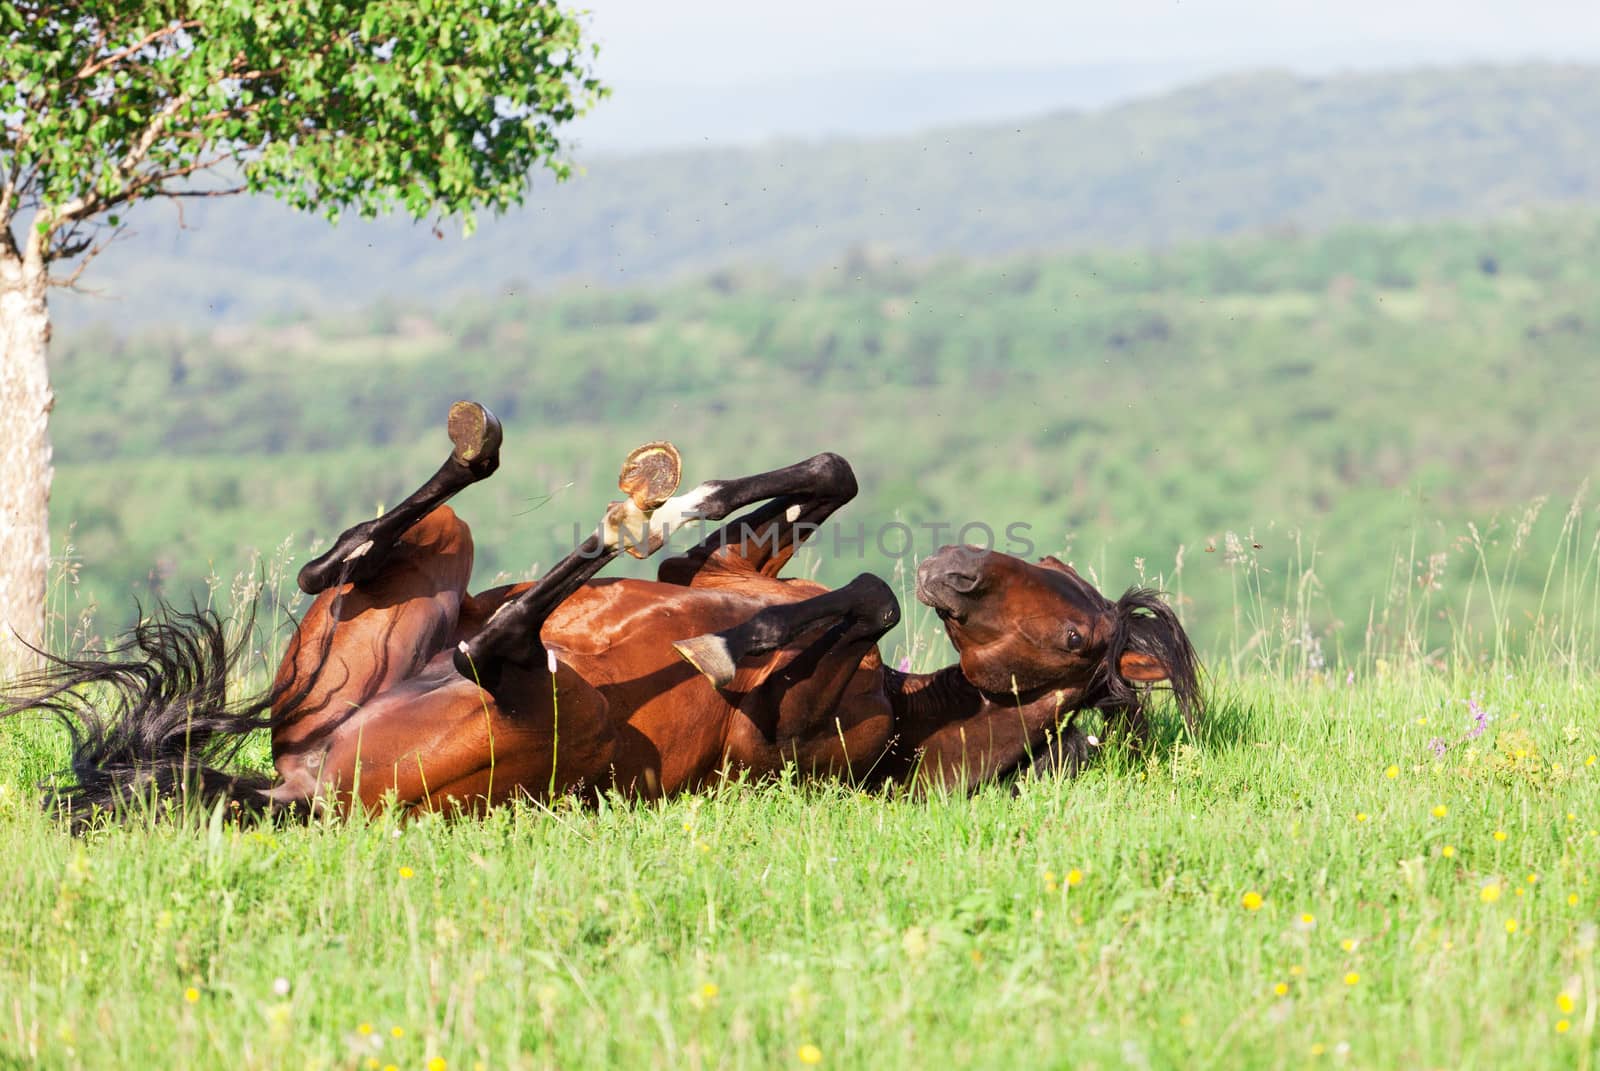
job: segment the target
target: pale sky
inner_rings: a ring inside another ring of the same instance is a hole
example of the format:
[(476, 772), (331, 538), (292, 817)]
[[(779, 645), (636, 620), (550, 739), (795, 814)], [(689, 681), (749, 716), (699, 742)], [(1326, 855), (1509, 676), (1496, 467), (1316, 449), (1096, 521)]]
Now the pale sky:
[(1288, 62), (1327, 49), (1343, 53), (1366, 45), (1437, 55), (1440, 60), (1543, 56), (1600, 57), (1600, 0), (1055, 0), (574, 0), (591, 11), (593, 30), (603, 47), (602, 68), (614, 82), (713, 85), (820, 75), (839, 70), (899, 71), (957, 67), (1044, 66), (1123, 61), (1236, 57), (1242, 63)]

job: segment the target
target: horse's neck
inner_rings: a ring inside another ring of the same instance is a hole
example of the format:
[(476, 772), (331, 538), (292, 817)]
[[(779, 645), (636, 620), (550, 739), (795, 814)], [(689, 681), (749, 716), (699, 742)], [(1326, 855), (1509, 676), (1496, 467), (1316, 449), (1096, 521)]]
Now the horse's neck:
[(894, 712), (897, 733), (917, 741), (948, 725), (1002, 714), (1014, 719), (1020, 713), (1031, 729), (1042, 731), (1059, 719), (1062, 705), (1055, 692), (1025, 701), (1020, 697), (990, 697), (971, 684), (957, 664), (926, 674), (904, 673), (889, 669), (888, 695)]

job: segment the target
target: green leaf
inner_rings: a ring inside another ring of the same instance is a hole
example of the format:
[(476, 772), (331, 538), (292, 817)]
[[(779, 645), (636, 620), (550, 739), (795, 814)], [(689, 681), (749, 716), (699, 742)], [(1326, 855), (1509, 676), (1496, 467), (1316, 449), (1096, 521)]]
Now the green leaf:
[[(156, 137), (139, 169), (172, 171), (221, 157), (238, 161), (248, 186), (336, 218), (345, 209), (372, 214), (399, 205), (414, 216), (466, 214), (475, 206), (499, 207), (520, 201), (533, 168), (564, 172), (556, 130), (604, 92), (576, 50), (582, 26), (553, 0), (223, 0), (185, 7), (200, 23), (160, 55), (117, 64), (99, 83), (115, 90), (108, 101), (65, 75), (100, 57), (95, 40), (130, 42), (169, 22), (174, 7), (163, 0), (124, 0), (110, 5), (83, 5), (69, 34), (56, 23), (23, 15), (28, 6), (0, 2), (0, 69), (19, 92), (45, 96), (44, 107), (25, 113), (17, 163), (31, 179), (21, 195), (55, 205), (95, 190), (112, 200), (132, 195), (116, 165), (148, 133), (157, 113), (180, 92), (194, 101), (165, 120), (165, 130), (183, 129), (186, 138)], [(546, 122), (497, 122), (485, 102), (498, 96), (518, 103)], [(243, 69), (274, 72), (241, 82), (234, 62), (242, 56)]]

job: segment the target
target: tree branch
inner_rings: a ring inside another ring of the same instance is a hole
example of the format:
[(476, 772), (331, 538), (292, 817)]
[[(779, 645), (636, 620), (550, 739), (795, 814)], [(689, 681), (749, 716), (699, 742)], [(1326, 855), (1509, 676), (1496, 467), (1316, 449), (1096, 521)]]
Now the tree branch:
[(159, 190), (152, 191), (150, 196), (171, 199), (219, 197), (236, 195), (247, 191), (249, 186), (243, 185), (211, 190), (181, 190), (177, 191)]
[(46, 266), (79, 259), (71, 272), (66, 276), (51, 275), (46, 270), (46, 285), (78, 290), (77, 282), (90, 263), (112, 244), (126, 237), (126, 225), (121, 223), (111, 226), (95, 221), (72, 223), (56, 230), (56, 240), (45, 256)]
[(154, 115), (112, 172), (123, 190), (118, 194), (106, 198), (98, 195), (79, 196), (58, 207), (48, 220), (51, 232), (60, 224), (80, 221), (115, 204), (127, 200), (128, 181), (132, 173), (145, 158), (164, 131), (168, 120), (193, 100), (189, 93), (180, 93), (169, 99)]
[(77, 282), (92, 261), (116, 241), (122, 238), (125, 228), (119, 226), (101, 242), (92, 244), (87, 240), (76, 246), (67, 257), (82, 255), (81, 259), (68, 276), (62, 277), (46, 275), (46, 282), (48, 286), (77, 290)]
[(81, 82), (122, 61), (136, 54), (162, 38), (200, 25), (199, 20), (185, 20), (151, 32), (134, 44), (86, 65), (73, 75), (73, 80)]
[(23, 150), (29, 141), (27, 127), (19, 121), (15, 139), (7, 147), (10, 154), (9, 166), (6, 171), (4, 182), (0, 186), (0, 228), (6, 231), (7, 245), (15, 254), (16, 250), (15, 238), (10, 233), (10, 225), (17, 212), (17, 205), (13, 205), (13, 199), (23, 187), (20, 182), (23, 171)]
[[(184, 167), (158, 172), (133, 181), (135, 171), (167, 129), (170, 119), (193, 101), (192, 93), (184, 92), (173, 96), (155, 113), (113, 170), (113, 175), (120, 188), (116, 194), (79, 196), (59, 207), (51, 218), (52, 229), (63, 223), (76, 222), (130, 200), (151, 186), (215, 166), (230, 157), (222, 156)], [(227, 79), (255, 81), (281, 72), (277, 70), (250, 70), (220, 75), (211, 82)], [(230, 115), (246, 115), (260, 108), (263, 101), (218, 113), (211, 113), (197, 118), (196, 125)], [(174, 30), (199, 24), (192, 20), (170, 28)], [(234, 62), (236, 66), (244, 61), (242, 53)], [(188, 130), (173, 136), (187, 136)]]
[(158, 188), (161, 184), (185, 177), (215, 167), (232, 159), (232, 154), (221, 154), (206, 160), (201, 160), (179, 168), (148, 172), (126, 183), (121, 191), (112, 196), (100, 199), (95, 208), (96, 213), (134, 200), (142, 195), (172, 197), (194, 197), (217, 196), (244, 191), (245, 186), (213, 191), (173, 191)]

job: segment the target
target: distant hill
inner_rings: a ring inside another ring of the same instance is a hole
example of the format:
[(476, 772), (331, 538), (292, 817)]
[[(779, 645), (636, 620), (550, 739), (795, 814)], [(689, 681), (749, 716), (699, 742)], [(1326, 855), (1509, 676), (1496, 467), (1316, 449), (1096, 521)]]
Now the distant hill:
[(344, 309), (379, 299), (501, 294), (588, 284), (615, 288), (756, 263), (796, 272), (837, 265), (850, 247), (868, 246), (912, 258), (1093, 246), (1140, 247), (1260, 230), (1320, 230), (1340, 223), (1490, 216), (1523, 206), (1600, 201), (1600, 66), (1526, 65), (1424, 70), (1313, 79), (1274, 73), (1229, 77), (1107, 109), (937, 130), (920, 135), (586, 159), (587, 173), (560, 188), (541, 183), (526, 209), (485, 224), (468, 242), (449, 224), (443, 240), (405, 221), (346, 221), (336, 229), (267, 201), (227, 200), (186, 205), (188, 229), (179, 234), (169, 204), (146, 206), (131, 221), (142, 233), (104, 256), (84, 281), (112, 300), (62, 295), (57, 310), (67, 326), (97, 319), (123, 327), (156, 322), (189, 323)]

